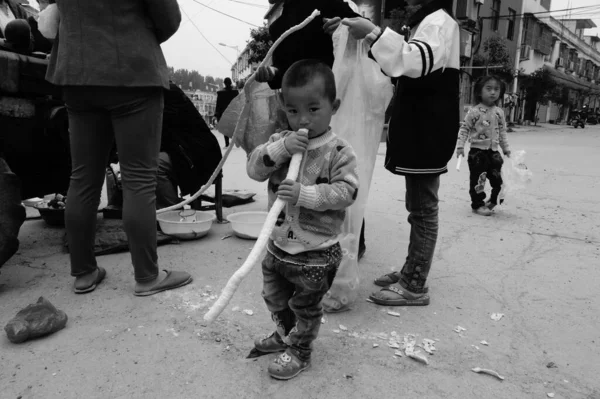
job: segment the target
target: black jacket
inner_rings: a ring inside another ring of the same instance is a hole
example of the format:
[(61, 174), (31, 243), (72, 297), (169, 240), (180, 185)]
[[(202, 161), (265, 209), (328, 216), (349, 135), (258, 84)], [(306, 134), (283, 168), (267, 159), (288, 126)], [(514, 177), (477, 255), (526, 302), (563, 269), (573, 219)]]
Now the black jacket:
[(179, 87), (171, 82), (169, 90), (165, 90), (161, 151), (168, 153), (171, 159), (178, 185), (184, 195), (195, 193), (202, 185), (206, 183), (216, 168), (222, 157), (220, 148), (217, 140), (192, 102)]
[(296, 32), (291, 35), (278, 46), (273, 55), (273, 66), (278, 69), (278, 73), (268, 85), (273, 89), (280, 89), (283, 75), (294, 62), (304, 59), (318, 59), (332, 67), (334, 62), (333, 45), (331, 36), (323, 30), (323, 18), (331, 18), (336, 17), (345, 18), (360, 17), (342, 0), (286, 0), (280, 17), (272, 23), (268, 30), (273, 41), (277, 40), (285, 31), (302, 22), (317, 8), (321, 14), (300, 31)]

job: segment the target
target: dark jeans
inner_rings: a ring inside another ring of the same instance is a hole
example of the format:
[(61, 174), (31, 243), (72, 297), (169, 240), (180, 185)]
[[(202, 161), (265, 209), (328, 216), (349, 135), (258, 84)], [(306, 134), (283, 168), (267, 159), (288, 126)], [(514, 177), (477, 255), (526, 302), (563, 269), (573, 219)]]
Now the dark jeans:
[(329, 289), (333, 281), (342, 258), (342, 253), (340, 245), (336, 244), (326, 250), (306, 252), (294, 255), (289, 254), (269, 242), (268, 251), (262, 264), (263, 278), (263, 290), (262, 295), (277, 327), (277, 331), (284, 341), (299, 353), (300, 358), (308, 359), (312, 350), (312, 343), (317, 337), (321, 324), (323, 313), (321, 302), (324, 295)]
[(65, 220), (71, 260), (71, 276), (79, 276), (94, 272), (97, 267), (94, 251), (97, 211), (109, 156), (115, 139), (120, 162), (124, 202), (123, 211), (123, 223), (128, 239), (136, 281), (141, 282), (154, 279), (158, 274), (157, 256), (155, 191), (156, 187), (156, 175), (161, 136), (163, 103), (163, 88), (82, 87), (64, 87), (64, 97), (69, 115), (70, 141), (72, 160), (72, 171), (65, 215)]
[(405, 175), (406, 185), (406, 208), (409, 213), (408, 221), (411, 226), (410, 239), (407, 258), (401, 271), (399, 284), (404, 288), (413, 293), (422, 293), (432, 262), (438, 235), (438, 193), (440, 182), (440, 175)]
[(504, 162), (500, 153), (491, 149), (483, 150), (475, 148), (471, 148), (468, 155), (468, 164), (470, 172), (470, 180), (469, 193), (472, 201), (471, 208), (477, 209), (485, 205), (484, 201), (486, 197), (484, 189), (486, 177), (489, 181), (492, 188), (490, 198), (490, 203), (497, 205), (498, 198), (502, 185), (501, 169)]

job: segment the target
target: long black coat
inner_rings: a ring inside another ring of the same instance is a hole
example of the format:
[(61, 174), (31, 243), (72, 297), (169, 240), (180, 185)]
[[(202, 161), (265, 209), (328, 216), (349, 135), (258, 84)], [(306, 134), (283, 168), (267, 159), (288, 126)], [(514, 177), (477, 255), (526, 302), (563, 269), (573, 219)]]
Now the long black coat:
[(301, 23), (317, 8), (322, 14), (301, 30), (292, 34), (279, 45), (273, 55), (273, 66), (277, 68), (278, 72), (274, 79), (268, 83), (272, 89), (280, 89), (283, 75), (294, 62), (304, 59), (317, 59), (332, 67), (334, 62), (333, 46), (332, 37), (323, 30), (323, 18), (350, 18), (358, 16), (344, 0), (286, 0), (283, 8), (282, 15), (270, 25), (269, 32), (273, 41), (277, 40), (283, 33), (292, 27)]
[(216, 168), (222, 157), (220, 147), (217, 140), (192, 102), (179, 87), (171, 82), (169, 90), (165, 90), (161, 150), (168, 153), (172, 162), (179, 187), (184, 195), (195, 193), (202, 185), (206, 183)]

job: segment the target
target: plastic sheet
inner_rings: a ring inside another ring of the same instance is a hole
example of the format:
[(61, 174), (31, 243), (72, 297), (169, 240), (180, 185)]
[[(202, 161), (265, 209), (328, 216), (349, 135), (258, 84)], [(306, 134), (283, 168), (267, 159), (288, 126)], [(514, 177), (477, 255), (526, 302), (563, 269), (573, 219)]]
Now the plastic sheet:
[(45, 38), (50, 39), (55, 39), (58, 33), (59, 24), (60, 20), (60, 15), (59, 10), (57, 4), (49, 4), (44, 10), (39, 13), (38, 26), (39, 31)]
[(505, 157), (501, 173), (503, 182), (500, 194), (499, 195), (499, 204), (503, 203), (507, 195), (511, 195), (527, 187), (527, 186), (532, 180), (533, 174), (531, 170), (529, 170), (525, 163), (526, 152), (522, 150), (511, 152), (511, 157)]
[(340, 242), (344, 256), (330, 291), (324, 296), (323, 305), (325, 311), (334, 312), (349, 310), (357, 297), (360, 280), (357, 256), (361, 226), (368, 197), (369, 189), (382, 134), (386, 109), (393, 95), (393, 89), (390, 79), (383, 74), (376, 62), (368, 58), (368, 47), (362, 40), (358, 41), (349, 36), (347, 27), (341, 26), (333, 35), (335, 58), (333, 70), (335, 76), (338, 96), (341, 100), (341, 106), (331, 122), (333, 132), (350, 142), (357, 155), (360, 186), (356, 201), (347, 211)]

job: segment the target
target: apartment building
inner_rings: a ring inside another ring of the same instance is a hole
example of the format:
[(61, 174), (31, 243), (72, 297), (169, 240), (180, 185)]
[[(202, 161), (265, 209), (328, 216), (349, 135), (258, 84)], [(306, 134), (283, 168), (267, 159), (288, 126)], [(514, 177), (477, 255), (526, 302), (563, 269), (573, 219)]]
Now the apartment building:
[(184, 90), (185, 94), (192, 100), (192, 102), (207, 124), (211, 123), (214, 117), (216, 105), (217, 93), (219, 86), (215, 84), (206, 83), (203, 90)]
[(250, 52), (249, 48), (245, 47), (243, 51), (239, 55), (234, 63), (231, 68), (231, 72), (232, 80), (235, 82), (245, 81), (257, 68), (258, 64), (249, 62)]

